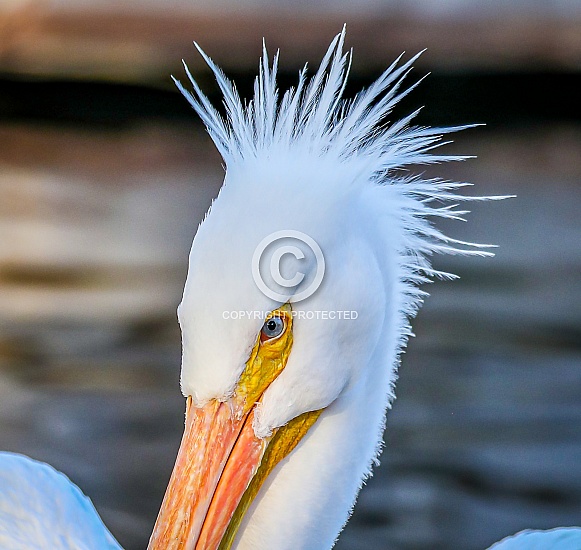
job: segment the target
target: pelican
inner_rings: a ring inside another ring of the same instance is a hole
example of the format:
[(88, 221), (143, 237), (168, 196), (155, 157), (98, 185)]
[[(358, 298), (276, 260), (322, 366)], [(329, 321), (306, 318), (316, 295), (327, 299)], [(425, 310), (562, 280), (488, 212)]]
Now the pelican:
[[(459, 195), (464, 184), (412, 175), (410, 167), (467, 158), (438, 152), (444, 135), (469, 127), (428, 128), (411, 125), (417, 111), (390, 125), (384, 121), (397, 102), (417, 86), (402, 87), (417, 55), (402, 64), (401, 56), (368, 88), (350, 100), (343, 99), (352, 53), (343, 53), (345, 29), (332, 42), (315, 75), (309, 79), (303, 68), (296, 86), (279, 97), (276, 84), (278, 53), (271, 64), (264, 46), (252, 101), (244, 105), (235, 87), (196, 43), (197, 48), (215, 76), (224, 98), (225, 117), (212, 106), (184, 64), (193, 91), (175, 82), (204, 123), (225, 162), (226, 174), (222, 189), (194, 237), (183, 296), (178, 312), (183, 346), (181, 389), (186, 399), (185, 426), (175, 465), (148, 546), (149, 550), (208, 549), (331, 549), (348, 519), (360, 489), (381, 449), (385, 414), (393, 400), (399, 358), (411, 333), (410, 322), (427, 294), (418, 286), (435, 278), (455, 278), (430, 266), (429, 258), (433, 253), (489, 256), (484, 246), (452, 239), (431, 225), (432, 218), (458, 219), (466, 213), (455, 206), (461, 201), (487, 199)], [(5, 548), (119, 548), (86, 497), (59, 472), (24, 457), (4, 453), (0, 462), (0, 547)]]

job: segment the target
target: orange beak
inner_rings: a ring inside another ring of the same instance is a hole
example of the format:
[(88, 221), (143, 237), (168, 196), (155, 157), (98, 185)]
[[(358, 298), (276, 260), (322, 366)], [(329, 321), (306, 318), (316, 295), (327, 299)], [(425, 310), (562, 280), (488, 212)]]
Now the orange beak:
[(184, 433), (172, 475), (148, 546), (148, 550), (202, 550), (218, 549), (242, 497), (259, 466), (268, 442), (257, 438), (252, 427), (254, 409), (242, 416), (234, 414), (230, 403), (222, 403), (214, 400), (201, 408), (193, 408), (190, 396), (186, 405), (186, 420)]

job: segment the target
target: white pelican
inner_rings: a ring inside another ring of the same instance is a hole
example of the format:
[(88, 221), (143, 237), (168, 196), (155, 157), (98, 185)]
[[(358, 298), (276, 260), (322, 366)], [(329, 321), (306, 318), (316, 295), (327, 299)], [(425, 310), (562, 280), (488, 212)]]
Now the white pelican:
[[(173, 472), (149, 544), (149, 549), (331, 549), (379, 452), (386, 409), (392, 401), (399, 356), (411, 333), (409, 324), (426, 294), (417, 287), (434, 276), (453, 277), (431, 269), (428, 258), (432, 253), (488, 255), (481, 246), (450, 239), (432, 226), (431, 217), (458, 218), (465, 213), (455, 209), (455, 202), (473, 199), (456, 194), (464, 184), (410, 175), (408, 167), (465, 158), (436, 152), (443, 135), (462, 128), (424, 128), (410, 125), (416, 113), (388, 126), (384, 120), (397, 102), (416, 86), (401, 88), (416, 56), (398, 67), (399, 57), (371, 86), (351, 100), (342, 99), (352, 55), (343, 53), (344, 31), (333, 40), (316, 74), (309, 81), (303, 69), (297, 86), (278, 98), (276, 86), (277, 56), (270, 67), (265, 49), (252, 101), (244, 106), (233, 86), (202, 50), (198, 49), (214, 73), (224, 97), (226, 120), (213, 108), (186, 68), (194, 93), (177, 84), (206, 125), (226, 164), (226, 182), (194, 239), (183, 297), (178, 313), (183, 339), (181, 383), (186, 400), (185, 430)], [(89, 503), (60, 473), (24, 458), (6, 454), (1, 459), (4, 483), (0, 488), (0, 546), (4, 548), (119, 548)]]

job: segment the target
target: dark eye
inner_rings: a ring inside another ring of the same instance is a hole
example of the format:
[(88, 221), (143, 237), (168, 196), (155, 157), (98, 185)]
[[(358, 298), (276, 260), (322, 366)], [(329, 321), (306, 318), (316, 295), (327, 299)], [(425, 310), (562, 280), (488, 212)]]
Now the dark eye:
[(261, 335), (261, 340), (263, 341), (272, 339), (277, 337), (281, 335), (284, 330), (285, 326), (284, 320), (280, 317), (275, 316), (266, 320), (262, 328)]

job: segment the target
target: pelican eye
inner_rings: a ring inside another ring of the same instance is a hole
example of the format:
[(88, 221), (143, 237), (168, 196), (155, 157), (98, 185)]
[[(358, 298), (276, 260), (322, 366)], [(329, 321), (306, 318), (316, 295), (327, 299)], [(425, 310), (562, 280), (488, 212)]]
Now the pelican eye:
[(262, 328), (261, 333), (261, 341), (270, 340), (276, 338), (282, 334), (285, 328), (285, 323), (284, 319), (278, 316), (273, 316), (266, 320)]

